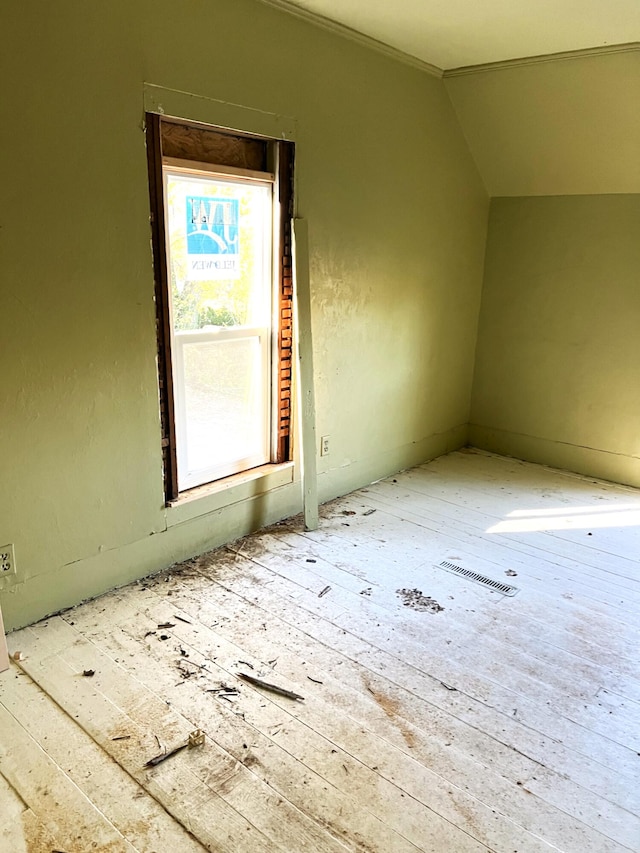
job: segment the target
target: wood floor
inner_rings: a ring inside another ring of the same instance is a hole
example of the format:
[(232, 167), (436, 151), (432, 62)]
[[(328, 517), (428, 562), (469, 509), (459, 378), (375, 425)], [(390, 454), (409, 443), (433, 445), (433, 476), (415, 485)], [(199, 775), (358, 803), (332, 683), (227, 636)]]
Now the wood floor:
[[(461, 451), (369, 486), (322, 508), (320, 530), (306, 534), (297, 518), (11, 635), (8, 647), (24, 656), (0, 677), (0, 850), (4, 853), (115, 851), (167, 853), (292, 851), (385, 853), (498, 851), (504, 853), (640, 851), (640, 690), (638, 617), (640, 613), (640, 492), (474, 451)], [(519, 589), (510, 597), (439, 566), (443, 561)], [(195, 728), (206, 732), (205, 745), (187, 748), (151, 768), (144, 762), (183, 743)], [(272, 692), (236, 677), (239, 671), (303, 696), (303, 700)]]

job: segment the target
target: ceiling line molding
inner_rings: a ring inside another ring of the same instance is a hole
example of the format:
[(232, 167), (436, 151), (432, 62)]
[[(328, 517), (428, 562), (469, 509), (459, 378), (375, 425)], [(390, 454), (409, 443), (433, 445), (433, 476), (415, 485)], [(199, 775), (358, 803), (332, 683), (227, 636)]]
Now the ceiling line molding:
[(442, 77), (448, 78), (499, 70), (522, 66), (584, 58), (594, 57), (611, 54), (640, 51), (640, 42), (632, 42), (624, 44), (596, 47), (564, 52), (512, 59), (496, 62), (462, 67), (443, 71)]
[(257, 0), (263, 4), (275, 8), (342, 37), (366, 47), (404, 64), (422, 71), (436, 78), (441, 79), (445, 73), (442, 69), (369, 36), (363, 34), (347, 26), (315, 13), (297, 6), (287, 0)]

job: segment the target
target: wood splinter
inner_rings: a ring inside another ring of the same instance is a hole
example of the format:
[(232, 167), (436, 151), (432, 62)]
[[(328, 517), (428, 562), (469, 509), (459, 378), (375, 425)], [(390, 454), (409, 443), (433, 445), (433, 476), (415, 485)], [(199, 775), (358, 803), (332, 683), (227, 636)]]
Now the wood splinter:
[(263, 681), (245, 673), (238, 672), (236, 675), (254, 685), (265, 689), (285, 697), (296, 700), (304, 700), (304, 697), (296, 693), (267, 682)]
[(186, 748), (191, 748), (204, 745), (205, 735), (200, 729), (196, 729), (189, 734), (187, 742), (178, 746), (171, 750), (160, 754), (147, 761), (144, 765), (146, 767), (154, 767), (185, 749)]

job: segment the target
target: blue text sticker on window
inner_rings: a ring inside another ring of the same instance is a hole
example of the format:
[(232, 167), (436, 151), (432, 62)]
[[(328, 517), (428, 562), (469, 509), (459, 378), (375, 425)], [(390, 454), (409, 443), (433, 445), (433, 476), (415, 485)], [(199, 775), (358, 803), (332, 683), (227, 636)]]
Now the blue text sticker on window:
[(191, 196), (187, 196), (186, 201), (187, 254), (188, 266), (187, 278), (191, 280), (236, 279), (240, 277), (238, 224), (238, 199)]

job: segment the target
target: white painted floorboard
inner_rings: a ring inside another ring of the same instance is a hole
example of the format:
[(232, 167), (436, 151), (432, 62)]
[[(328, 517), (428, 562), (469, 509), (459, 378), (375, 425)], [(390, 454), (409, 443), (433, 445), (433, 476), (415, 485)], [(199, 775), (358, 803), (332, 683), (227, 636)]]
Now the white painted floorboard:
[[(307, 533), (296, 518), (10, 635), (9, 648), (25, 656), (0, 677), (0, 853), (84, 853), (89, 851), (287, 853), (417, 853), (544, 853), (619, 853), (640, 850), (640, 567), (640, 491), (474, 451), (460, 451), (367, 487), (321, 508), (320, 529)], [(443, 560), (519, 588), (512, 598), (438, 567)], [(207, 733), (204, 747), (183, 750), (151, 769), (143, 766), (149, 758), (182, 743), (195, 727)], [(298, 701), (240, 680), (240, 671), (306, 697)]]

